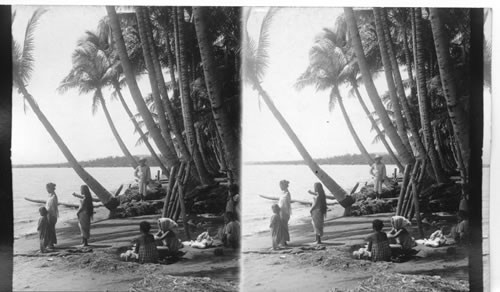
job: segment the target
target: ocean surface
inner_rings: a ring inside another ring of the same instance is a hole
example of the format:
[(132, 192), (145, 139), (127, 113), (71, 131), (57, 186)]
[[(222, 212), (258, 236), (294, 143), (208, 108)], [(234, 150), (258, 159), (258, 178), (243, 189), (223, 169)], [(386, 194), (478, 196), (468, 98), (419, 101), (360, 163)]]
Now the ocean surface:
[[(272, 213), (271, 208), (273, 201), (263, 199), (258, 195), (279, 196), (279, 180), (286, 179), (290, 181), (289, 189), (293, 199), (311, 200), (312, 196), (306, 192), (313, 189), (313, 184), (318, 180), (306, 165), (243, 165), (242, 174), (242, 210), (243, 216), (242, 225), (244, 235), (267, 230)], [(35, 233), (39, 216), (38, 209), (42, 204), (33, 203), (25, 200), (24, 197), (42, 200), (46, 200), (48, 196), (45, 187), (46, 183), (51, 182), (56, 183), (56, 193), (60, 202), (79, 204), (79, 199), (71, 195), (74, 191), (79, 194), (82, 181), (71, 168), (13, 168), (14, 235), (18, 237), (26, 234)], [(349, 192), (358, 181), (362, 185), (371, 179), (368, 165), (323, 165), (322, 168), (341, 186)], [(100, 168), (85, 168), (93, 176), (109, 191), (113, 193), (118, 189), (121, 184), (134, 183), (133, 169), (129, 167), (104, 167)], [(291, 224), (299, 222), (301, 219), (309, 217), (309, 207), (298, 203), (292, 203), (292, 209)], [(76, 209), (59, 206), (60, 217), (56, 226), (63, 227), (68, 220), (76, 219)], [(390, 175), (396, 166), (387, 165), (387, 171)], [(159, 168), (151, 167), (151, 173), (154, 178)], [(327, 189), (325, 193), (330, 194)]]
[[(45, 185), (49, 182), (56, 183), (56, 192), (59, 202), (64, 202), (78, 204), (80, 200), (72, 195), (74, 192), (80, 194), (80, 187), (83, 183), (72, 168), (12, 168), (13, 184), (14, 236), (19, 236), (36, 232), (39, 215), (38, 208), (43, 205), (27, 201), (23, 197), (27, 197), (32, 199), (47, 200), (48, 196)], [(130, 167), (102, 167), (90, 168), (85, 169), (109, 191), (113, 193), (119, 188), (121, 184), (128, 184), (134, 182), (134, 170)], [(56, 226), (63, 227), (68, 220), (76, 219), (76, 210), (72, 208), (68, 208), (63, 206), (59, 206), (60, 217)], [(155, 177), (159, 168), (157, 167), (151, 167), (152, 176)]]
[[(269, 222), (272, 215), (271, 207), (274, 201), (261, 198), (259, 195), (275, 196), (276, 197), (280, 195), (279, 181), (283, 179), (290, 181), (289, 189), (292, 199), (296, 199), (312, 201), (312, 196), (308, 194), (308, 190), (313, 190), (314, 183), (319, 181), (309, 168), (305, 165), (244, 165), (242, 171), (242, 197), (243, 215), (242, 234), (245, 235), (251, 234), (269, 229)], [(327, 173), (342, 187), (348, 192), (355, 186), (357, 182), (361, 182), (358, 190), (367, 182), (371, 182), (372, 179), (369, 173), (370, 167), (367, 165), (321, 165), (322, 169)], [(310, 217), (309, 211), (310, 207), (299, 203), (293, 203), (290, 224), (295, 224), (306, 218)], [(386, 169), (389, 177), (394, 171), (395, 165), (387, 165)], [(329, 206), (329, 208), (342, 208), (338, 206)], [(325, 188), (326, 195), (332, 194)]]

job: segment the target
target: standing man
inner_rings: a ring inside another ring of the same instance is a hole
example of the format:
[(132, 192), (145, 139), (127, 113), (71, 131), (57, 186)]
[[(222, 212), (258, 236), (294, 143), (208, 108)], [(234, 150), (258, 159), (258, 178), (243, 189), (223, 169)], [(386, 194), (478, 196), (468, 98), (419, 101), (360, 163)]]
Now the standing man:
[(46, 208), (48, 212), (47, 216), (49, 225), (49, 248), (54, 248), (54, 246), (57, 242), (55, 226), (59, 215), (58, 208), (58, 199), (55, 193), (56, 184), (50, 182), (46, 184), (46, 189), (49, 195), (49, 199), (47, 200), (45, 208)]
[(374, 178), (374, 191), (375, 189), (377, 199), (379, 199), (382, 192), (382, 185), (386, 177), (386, 167), (384, 163), (382, 163), (382, 156), (378, 155), (374, 157), (375, 163), (371, 166), (370, 173)]
[(280, 209), (280, 215), (284, 229), (285, 233), (284, 238), (285, 236), (284, 245), (288, 244), (285, 242), (290, 241), (290, 238), (288, 224), (291, 214), (291, 197), (290, 193), (288, 189), (289, 185), (289, 181), (287, 180), (281, 180), (279, 184), (280, 188), (282, 192), (279, 199), (278, 205)]
[(146, 196), (147, 192), (147, 186), (149, 183), (151, 179), (151, 175), (149, 166), (146, 163), (147, 159), (142, 157), (139, 161), (139, 165), (135, 170), (134, 174), (135, 176), (138, 180), (139, 190), (140, 195), (141, 193), (141, 200), (144, 200)]

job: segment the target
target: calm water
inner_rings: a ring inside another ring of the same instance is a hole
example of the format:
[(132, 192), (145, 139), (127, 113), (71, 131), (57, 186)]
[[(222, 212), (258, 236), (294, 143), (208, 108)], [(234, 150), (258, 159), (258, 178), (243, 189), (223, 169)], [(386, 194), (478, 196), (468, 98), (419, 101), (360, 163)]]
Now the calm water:
[[(14, 213), (14, 232), (15, 236), (36, 232), (36, 229), (39, 216), (38, 208), (42, 205), (26, 201), (23, 197), (28, 197), (34, 199), (46, 200), (48, 196), (45, 187), (46, 183), (53, 182), (56, 184), (56, 193), (60, 202), (65, 202), (79, 204), (79, 199), (72, 196), (73, 192), (79, 193), (82, 181), (71, 168), (13, 168), (13, 191)], [(133, 170), (131, 167), (114, 167), (112, 168), (86, 168), (86, 170), (104, 186), (108, 191), (113, 192), (123, 183), (130, 183), (134, 181)], [(76, 209), (59, 206), (60, 217), (56, 226), (63, 226), (65, 221), (76, 218)], [(151, 169), (152, 176), (155, 176), (159, 168), (153, 167)]]
[[(289, 189), (293, 199), (311, 200), (311, 196), (306, 192), (313, 189), (313, 184), (318, 181), (306, 165), (243, 165), (242, 176), (243, 234), (249, 234), (268, 229), (269, 221), (272, 214), (271, 209), (272, 201), (263, 199), (257, 195), (278, 196), (280, 192), (279, 187), (279, 180), (286, 179), (290, 181)], [(39, 217), (38, 209), (41, 205), (24, 200), (24, 197), (46, 200), (47, 196), (45, 186), (48, 181), (56, 183), (56, 192), (60, 202), (66, 202), (78, 204), (79, 200), (72, 196), (73, 192), (79, 193), (82, 181), (71, 168), (13, 168), (14, 232), (15, 236), (36, 232), (36, 225)], [(325, 165), (321, 167), (344, 188), (349, 192), (358, 181), (362, 183), (371, 180), (368, 166), (360, 165)], [(93, 176), (107, 189), (113, 193), (121, 184), (134, 182), (133, 169), (129, 167), (116, 167), (111, 168), (85, 168)], [(295, 203), (292, 206), (292, 214), (291, 223), (297, 222), (301, 219), (309, 216), (309, 207)], [(64, 226), (64, 222), (76, 218), (76, 210), (60, 206), (60, 218), (57, 226)], [(394, 166), (388, 164), (387, 169), (388, 173), (392, 173)], [(158, 168), (151, 167), (152, 175), (156, 175)]]
[[(280, 194), (279, 181), (286, 178), (290, 183), (289, 190), (293, 199), (311, 200), (312, 196), (307, 191), (313, 189), (313, 184), (319, 181), (306, 165), (244, 165), (242, 172), (243, 176), (242, 181), (243, 227), (243, 234), (249, 234), (260, 231), (268, 230), (269, 222), (272, 213), (271, 209), (272, 201), (261, 198), (259, 195), (277, 196)], [(323, 165), (322, 168), (342, 187), (349, 192), (355, 185), (358, 181), (362, 186), (366, 182), (371, 180), (371, 176), (369, 173), (369, 166), (365, 165)], [(302, 204), (294, 203), (292, 206), (292, 215), (290, 220), (290, 224), (296, 223), (301, 219), (310, 216), (309, 211), (309, 207)], [(393, 173), (395, 166), (388, 164), (387, 169), (388, 174)], [(327, 195), (331, 195), (326, 188)]]

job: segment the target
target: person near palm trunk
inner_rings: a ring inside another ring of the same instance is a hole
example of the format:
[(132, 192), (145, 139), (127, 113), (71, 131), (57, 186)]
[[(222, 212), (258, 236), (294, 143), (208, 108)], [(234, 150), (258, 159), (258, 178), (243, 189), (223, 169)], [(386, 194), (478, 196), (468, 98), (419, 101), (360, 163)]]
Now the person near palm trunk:
[(373, 177), (374, 181), (374, 190), (376, 194), (377, 199), (379, 199), (381, 195), (382, 191), (382, 185), (386, 177), (386, 168), (385, 164), (381, 161), (382, 157), (378, 155), (374, 158), (375, 162), (371, 167), (370, 172), (370, 173)]
[(135, 169), (134, 176), (138, 179), (139, 193), (141, 195), (141, 199), (144, 200), (146, 196), (147, 192), (147, 185), (149, 184), (151, 177), (150, 169), (148, 165), (146, 164), (147, 160), (146, 158), (143, 158), (139, 160), (139, 166)]
[(321, 236), (323, 236), (324, 219), (326, 215), (327, 209), (326, 200), (326, 196), (323, 187), (321, 183), (318, 182), (314, 184), (314, 194), (312, 206), (310, 212), (312, 219), (312, 223), (314, 230), (316, 238), (316, 243), (321, 245)]
[(288, 223), (290, 219), (291, 213), (291, 196), (289, 190), (288, 191), (289, 181), (287, 180), (281, 180), (279, 184), (280, 186), (281, 192), (282, 190), (279, 200), (278, 205), (280, 209), (280, 218), (281, 218), (284, 231), (284, 238), (285, 236), (284, 245), (286, 245), (288, 240), (289, 242), (290, 240), (289, 230), (288, 227)]
[(49, 240), (49, 248), (54, 248), (54, 246), (57, 242), (55, 226), (57, 222), (59, 216), (58, 207), (58, 200), (57, 196), (55, 192), (56, 184), (51, 182), (46, 185), (46, 189), (49, 195), (49, 199), (47, 200), (45, 208), (46, 208), (48, 214), (47, 215), (49, 226), (48, 232)]

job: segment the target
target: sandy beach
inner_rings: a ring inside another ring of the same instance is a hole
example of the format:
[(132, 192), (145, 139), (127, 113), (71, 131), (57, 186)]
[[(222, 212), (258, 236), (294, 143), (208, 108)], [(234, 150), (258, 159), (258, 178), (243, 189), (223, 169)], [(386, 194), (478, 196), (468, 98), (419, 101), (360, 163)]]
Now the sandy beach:
[[(130, 240), (139, 235), (139, 222), (146, 220), (152, 224), (152, 232), (156, 232), (158, 215), (153, 215), (119, 219), (105, 219), (108, 211), (101, 209), (95, 216), (95, 221), (91, 228), (90, 249), (80, 249), (80, 233), (76, 220), (70, 221), (66, 226), (58, 222), (57, 229), (58, 243), (54, 252), (43, 254), (38, 252), (38, 235), (34, 234), (16, 239), (14, 243), (14, 253), (13, 290), (20, 291), (147, 291), (140, 288), (146, 286), (150, 289), (154, 289), (155, 285), (169, 289), (175, 288), (179, 291), (204, 291), (208, 289), (214, 289), (220, 291), (234, 291), (238, 290), (239, 266), (239, 252), (229, 248), (223, 248), (223, 256), (214, 256), (214, 248), (202, 249), (196, 249), (188, 246), (182, 249), (186, 254), (177, 262), (169, 264), (146, 264), (142, 265), (134, 262), (119, 261), (119, 254), (132, 245)], [(192, 231), (193, 237), (205, 230)], [(185, 239), (181, 230), (181, 241)]]
[[(313, 244), (314, 236), (310, 218), (304, 218), (301, 224), (290, 226), (291, 240), (289, 248), (277, 251), (270, 250), (271, 238), (269, 231), (243, 237), (242, 263), (243, 267), (242, 291), (380, 291), (380, 286), (386, 291), (399, 291), (403, 287), (418, 285), (422, 290), (410, 290), (413, 291), (428, 291), (432, 289), (444, 289), (452, 287), (457, 291), (468, 291), (468, 249), (454, 245), (435, 248), (420, 246), (415, 247), (419, 250), (418, 258), (403, 263), (375, 262), (352, 259), (352, 251), (363, 245), (363, 238), (372, 232), (372, 220), (379, 219), (384, 221), (385, 231), (389, 231), (391, 213), (385, 213), (354, 217), (341, 217), (342, 209), (338, 207), (329, 212), (325, 224), (323, 244), (319, 245)], [(414, 234), (417, 226), (412, 226), (409, 231)]]

